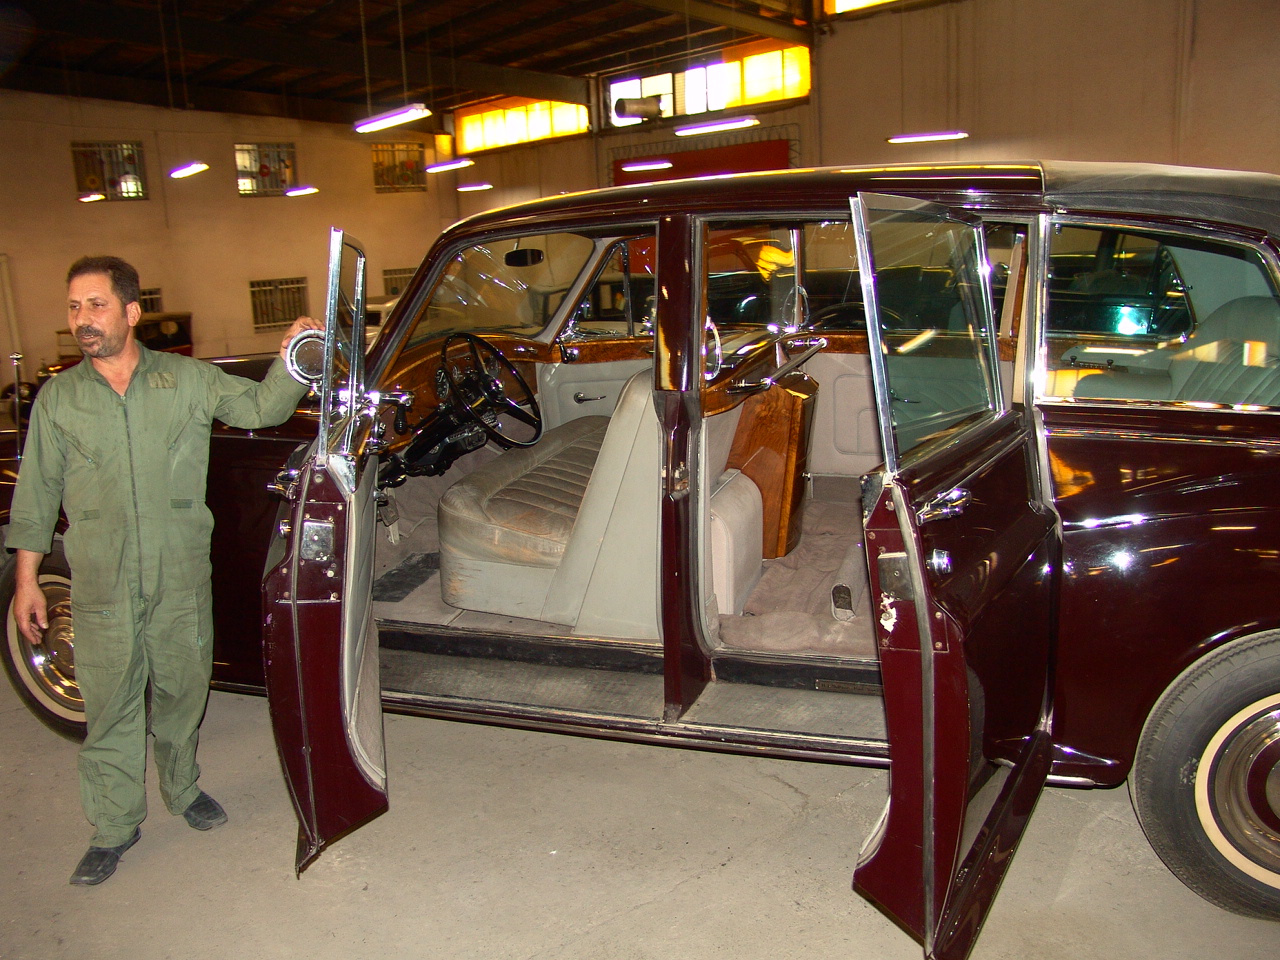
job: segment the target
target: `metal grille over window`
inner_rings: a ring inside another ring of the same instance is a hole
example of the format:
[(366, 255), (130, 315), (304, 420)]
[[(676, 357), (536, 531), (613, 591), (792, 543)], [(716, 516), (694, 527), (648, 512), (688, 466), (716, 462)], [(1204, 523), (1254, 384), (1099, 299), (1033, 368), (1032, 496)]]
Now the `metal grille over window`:
[(415, 273), (415, 268), (409, 267), (407, 268), (384, 269), (383, 274), (384, 292), (385, 296), (395, 296), (401, 294)]
[(253, 320), (255, 332), (262, 332), (286, 327), (298, 317), (308, 313), (307, 281), (305, 277), (250, 281)]
[(71, 146), (78, 196), (83, 201), (106, 200), (147, 200), (144, 159), (141, 142), (73, 142)]
[(238, 192), (242, 196), (282, 196), (289, 189), (297, 185), (296, 162), (296, 151), (293, 143), (235, 144)]
[(139, 301), (141, 308), (144, 313), (156, 313), (163, 312), (163, 304), (161, 288), (142, 288), (139, 292)]
[(373, 175), (376, 193), (426, 191), (425, 152), (424, 144), (413, 142), (386, 142), (372, 144)]

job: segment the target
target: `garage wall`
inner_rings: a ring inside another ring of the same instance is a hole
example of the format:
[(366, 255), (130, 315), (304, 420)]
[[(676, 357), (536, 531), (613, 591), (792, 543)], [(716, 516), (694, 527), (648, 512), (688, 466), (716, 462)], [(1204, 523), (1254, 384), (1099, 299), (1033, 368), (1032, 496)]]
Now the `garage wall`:
[[(820, 38), (814, 55), (822, 163), (874, 163), (906, 160), (1058, 158), (1165, 162), (1280, 172), (1280, 2), (1268, 0), (957, 0), (914, 10), (890, 11), (837, 23), (833, 34)], [(895, 146), (884, 142), (891, 134), (957, 128), (970, 132), (971, 139), (950, 144)]]
[[(373, 190), (368, 142), (343, 126), (182, 111), (0, 91), (0, 183), (0, 254), (6, 255), (23, 350), (33, 360), (54, 355), (54, 332), (65, 325), (63, 276), (70, 261), (87, 252), (116, 252), (139, 265), (145, 285), (163, 288), (166, 308), (193, 312), (198, 356), (271, 349), (278, 336), (252, 334), (248, 280), (303, 275), (309, 277), (313, 313), (322, 309), (326, 232), (331, 223), (343, 226), (368, 244), (376, 294), (382, 269), (415, 266), (440, 230), (460, 216), (526, 199), (606, 185), (613, 153), (672, 141), (670, 127), (553, 142), (479, 155), (475, 168), (432, 178), (429, 193), (378, 195)], [(1153, 161), (1280, 171), (1280, 2), (1269, 0), (956, 0), (835, 22), (814, 45), (815, 90), (808, 103), (758, 112), (763, 126), (796, 140), (799, 165), (966, 159), (1058, 158)], [(153, 201), (82, 204), (75, 200), (69, 144), (73, 139), (143, 139)], [(300, 179), (320, 187), (320, 194), (301, 198), (241, 198), (235, 194), (232, 143), (279, 140), (297, 143)], [(963, 127), (972, 137), (957, 144), (894, 146), (884, 142), (893, 133)], [(215, 165), (211, 171), (182, 182), (167, 179), (167, 169), (196, 155)], [(495, 190), (459, 195), (453, 189), (460, 180), (492, 182)], [(7, 322), (0, 322), (0, 357), (13, 350)]]
[[(138, 266), (144, 286), (162, 288), (165, 309), (192, 312), (196, 355), (211, 356), (275, 349), (280, 335), (253, 333), (248, 283), (252, 280), (307, 276), (311, 312), (323, 310), (328, 228), (338, 224), (368, 244), (373, 293), (381, 294), (381, 270), (416, 266), (430, 241), (458, 216), (457, 193), (432, 183), (427, 193), (375, 194), (369, 143), (339, 125), (172, 110), (2, 91), (0, 95), (0, 184), (0, 253), (6, 256), (23, 353), (35, 363), (56, 356), (55, 331), (65, 327), (65, 269), (84, 254), (114, 253)], [(84, 203), (77, 201), (70, 146), (72, 140), (142, 140), (151, 200)], [(281, 142), (296, 144), (299, 181), (320, 186), (321, 193), (304, 197), (240, 198), (235, 187), (234, 142)], [(209, 171), (184, 180), (169, 180), (167, 170), (196, 157), (212, 165)], [(0, 349), (6, 358), (13, 348), (8, 322), (0, 323)]]

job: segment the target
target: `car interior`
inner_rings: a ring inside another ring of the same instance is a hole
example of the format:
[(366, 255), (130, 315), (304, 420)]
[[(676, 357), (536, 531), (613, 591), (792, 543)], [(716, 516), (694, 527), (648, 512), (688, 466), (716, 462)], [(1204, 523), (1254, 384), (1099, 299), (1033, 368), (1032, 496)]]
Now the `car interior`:
[[(531, 713), (572, 711), (643, 725), (662, 719), (663, 702), (659, 582), (663, 442), (654, 400), (654, 236), (650, 227), (494, 239), (456, 253), (427, 297), (383, 385), (390, 393), (415, 392), (411, 407), (384, 423), (383, 504), (374, 564), (373, 612), (379, 623), (384, 695), (423, 706), (438, 698)], [(679, 722), (731, 740), (735, 733), (850, 750), (885, 741), (872, 604), (862, 534), (861, 478), (884, 461), (871, 377), (863, 294), (850, 221), (709, 223), (703, 239), (703, 380), (692, 476), (685, 478), (696, 520), (699, 621), (716, 677)], [(982, 378), (1000, 362), (982, 352), (960, 306), (968, 291), (933, 254), (905, 243), (882, 253), (880, 301), (900, 383), (910, 385), (894, 418), (902, 440), (918, 444), (996, 403)]]

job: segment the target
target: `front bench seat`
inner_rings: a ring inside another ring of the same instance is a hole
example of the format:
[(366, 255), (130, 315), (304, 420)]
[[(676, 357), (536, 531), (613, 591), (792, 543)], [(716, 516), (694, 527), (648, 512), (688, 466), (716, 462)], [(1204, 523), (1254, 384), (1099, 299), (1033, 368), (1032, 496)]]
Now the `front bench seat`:
[[(535, 447), (514, 449), (454, 484), (441, 499), (438, 510), (442, 598), (454, 607), (567, 625), (580, 635), (658, 639), (658, 564), (661, 434), (652, 399), (651, 371), (645, 369), (626, 382), (612, 418), (584, 417), (549, 430)], [(759, 577), (763, 537), (759, 490), (743, 475), (731, 477), (734, 496), (716, 497), (740, 514), (730, 526), (737, 531), (731, 544), (713, 549), (712, 565), (733, 566), (732, 578), (742, 585)], [(740, 407), (704, 421), (706, 461), (710, 477), (722, 476), (741, 411)], [(703, 577), (709, 595), (712, 577)]]

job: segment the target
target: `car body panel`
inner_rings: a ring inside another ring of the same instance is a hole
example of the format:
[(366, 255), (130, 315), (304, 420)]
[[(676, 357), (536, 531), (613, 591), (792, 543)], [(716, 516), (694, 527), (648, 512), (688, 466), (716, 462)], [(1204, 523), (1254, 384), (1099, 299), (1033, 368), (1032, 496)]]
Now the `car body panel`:
[(378, 634), (372, 611), (373, 531), (376, 521), (376, 465), (351, 452), (361, 446), (368, 421), (366, 408), (350, 400), (363, 392), (363, 347), (364, 251), (358, 242), (335, 229), (331, 236), (324, 369), (320, 386), (320, 425), (316, 441), (295, 453), (277, 481), (283, 499), (263, 579), (264, 669), (273, 729), (299, 825), (295, 868), (300, 874), (330, 842), (387, 810), (386, 766), (378, 669)]
[[(1040, 497), (1031, 425), (1025, 413), (1000, 412), (995, 320), (981, 267), (985, 262), (978, 223), (933, 204), (861, 193), (852, 205), (886, 454), (885, 472), (871, 474), (863, 496), (873, 595), (878, 598), (880, 659), (892, 760), (890, 798), (882, 822), (863, 848), (853, 885), (921, 941), (926, 957), (964, 958), (975, 941), (1049, 770), (1049, 679), (1059, 552), (1057, 518)], [(887, 262), (935, 264), (951, 274), (949, 299), (964, 317), (941, 320), (952, 331), (912, 337), (896, 334), (913, 296), (881, 287), (879, 274)], [(960, 397), (984, 386), (988, 412), (964, 415), (954, 424), (924, 409), (922, 368), (969, 382), (970, 390), (951, 385), (947, 396)]]

